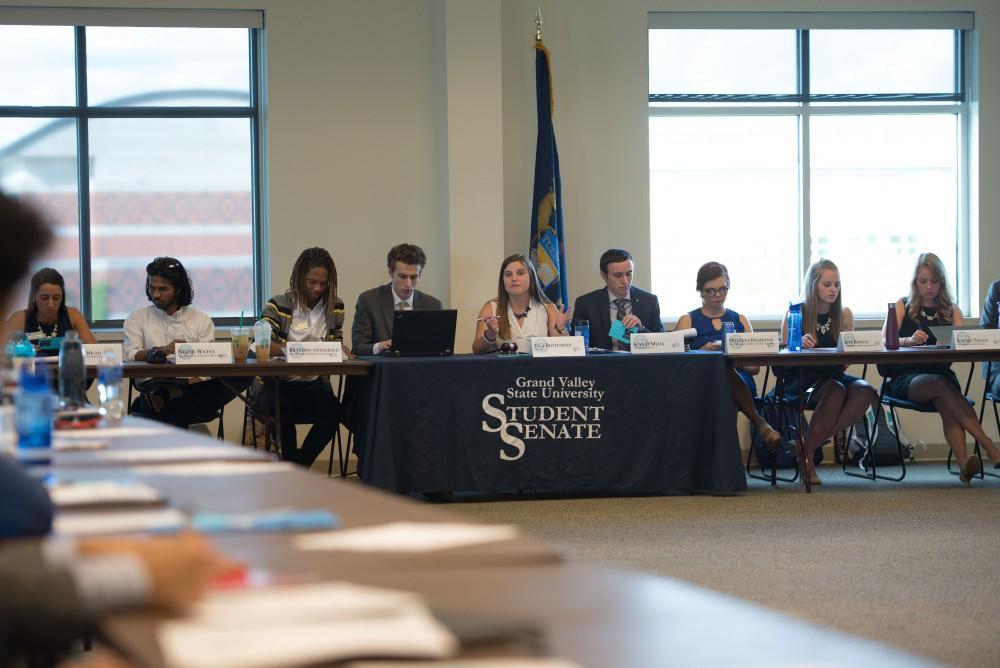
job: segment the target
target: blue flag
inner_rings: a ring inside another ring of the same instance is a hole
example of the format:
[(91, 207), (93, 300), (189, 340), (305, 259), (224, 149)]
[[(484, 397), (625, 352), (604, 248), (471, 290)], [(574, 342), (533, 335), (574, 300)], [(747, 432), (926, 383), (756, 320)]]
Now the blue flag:
[(549, 52), (538, 40), (535, 45), (536, 53), (536, 91), (538, 127), (529, 251), (531, 259), (534, 263), (544, 292), (554, 302), (568, 305), (563, 217), (561, 199), (561, 183), (558, 154), (553, 125), (553, 105), (550, 60)]

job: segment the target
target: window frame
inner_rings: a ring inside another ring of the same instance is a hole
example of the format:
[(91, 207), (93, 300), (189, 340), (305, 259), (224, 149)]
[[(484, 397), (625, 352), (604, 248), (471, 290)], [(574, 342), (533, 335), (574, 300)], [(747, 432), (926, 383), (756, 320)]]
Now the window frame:
[[(893, 25), (894, 18), (876, 12), (871, 15), (874, 26), (865, 26), (866, 14), (812, 15), (752, 13), (718, 14), (688, 13), (650, 13), (647, 33), (662, 29), (713, 29), (724, 28), (741, 30), (786, 29), (796, 31), (796, 94), (669, 94), (648, 92), (648, 118), (690, 116), (710, 117), (735, 116), (793, 116), (799, 119), (799, 155), (798, 174), (799, 238), (796, 292), (801, 292), (803, 276), (808, 267), (812, 248), (810, 185), (810, 121), (814, 116), (890, 115), (930, 115), (951, 114), (957, 116), (958, 136), (957, 177), (955, 273), (950, 280), (963, 312), (971, 316), (975, 312), (977, 283), (974, 273), (978, 258), (973, 257), (971, 219), (973, 191), (970, 166), (974, 147), (972, 143), (974, 68), (972, 17), (965, 13), (954, 13), (958, 17), (935, 17), (945, 24), (923, 25), (923, 14), (913, 14)], [(916, 29), (929, 27), (954, 30), (954, 91), (949, 93), (869, 94), (812, 94), (809, 85), (809, 32), (813, 29)], [(884, 314), (860, 313), (855, 315), (858, 321), (881, 322)], [(782, 314), (751, 314), (764, 321), (781, 320)]]
[[(74, 25), (54, 19), (43, 10), (41, 15), (29, 11), (23, 20), (8, 20), (7, 14), (0, 14), (0, 24), (66, 25), (74, 28), (75, 105), (43, 106), (0, 105), (0, 117), (70, 119), (76, 123), (77, 182), (80, 283), (80, 310), (94, 329), (121, 329), (124, 321), (120, 319), (93, 320), (90, 186), (89, 121), (99, 119), (187, 119), (210, 118), (247, 119), (250, 124), (252, 283), (252, 296), (255, 313), (260, 313), (264, 304), (265, 270), (265, 182), (262, 107), (264, 85), (262, 72), (264, 37), (262, 21), (259, 26), (250, 12), (234, 12), (235, 21), (220, 20), (225, 12), (215, 13), (209, 21), (189, 19), (205, 19), (205, 13), (180, 12), (170, 21), (170, 15), (146, 14), (145, 18), (160, 19), (149, 22), (103, 20), (85, 25)], [(248, 30), (249, 98), (247, 106), (90, 106), (88, 100), (86, 30), (88, 26), (113, 25), (123, 27), (219, 27)], [(211, 317), (217, 326), (231, 326), (239, 323), (240, 317)], [(127, 18), (136, 16), (131, 11), (118, 12)], [(93, 15), (86, 10), (80, 10), (85, 18)], [(97, 15), (105, 17), (116, 15), (103, 12)]]

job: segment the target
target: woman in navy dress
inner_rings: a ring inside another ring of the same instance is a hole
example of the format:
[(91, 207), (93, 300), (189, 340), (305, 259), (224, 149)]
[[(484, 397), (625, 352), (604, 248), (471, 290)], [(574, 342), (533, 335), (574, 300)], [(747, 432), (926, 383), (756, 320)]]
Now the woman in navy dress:
[[(691, 350), (720, 350), (725, 323), (732, 323), (735, 332), (753, 332), (752, 327), (746, 317), (724, 306), (730, 286), (729, 272), (723, 264), (713, 261), (705, 264), (697, 271), (696, 288), (702, 298), (702, 306), (683, 315), (678, 319), (675, 330), (694, 328), (698, 332), (691, 346)], [(753, 376), (757, 372), (757, 368), (743, 368), (736, 370), (730, 369), (730, 390), (734, 402), (742, 413), (754, 424), (765, 443), (772, 449), (777, 449), (783, 442), (780, 434), (767, 423), (757, 411), (753, 400), (757, 390)]]
[[(784, 398), (795, 400), (801, 392), (807, 392), (806, 407), (813, 410), (805, 441), (805, 452), (801, 462), (813, 485), (821, 483), (813, 464), (814, 451), (835, 434), (855, 424), (876, 401), (877, 394), (870, 384), (861, 379), (846, 373), (844, 366), (816, 367), (809, 366), (802, 370), (801, 376), (804, 387), (800, 387), (800, 373), (797, 367), (785, 367), (780, 374), (784, 377)], [(853, 314), (850, 309), (842, 305), (841, 285), (838, 267), (831, 260), (821, 259), (810, 266), (804, 281), (805, 297), (801, 306), (802, 320), (802, 349), (825, 348), (836, 348), (840, 332), (854, 330)], [(788, 321), (787, 313), (782, 325), (782, 343), (788, 344)]]
[[(945, 437), (961, 466), (960, 480), (966, 484), (980, 471), (981, 463), (978, 457), (967, 454), (966, 433), (970, 434), (987, 452), (995, 467), (1000, 468), (1000, 451), (980, 425), (973, 409), (964, 397), (958, 380), (950, 364), (879, 365), (879, 372), (890, 378), (886, 393), (898, 398), (921, 403), (933, 403), (941, 418)], [(930, 326), (963, 325), (963, 317), (948, 288), (944, 265), (934, 253), (926, 253), (919, 256), (912, 281), (910, 295), (897, 301), (895, 311), (899, 332), (899, 346), (909, 347), (938, 344)]]
[[(67, 331), (75, 330), (83, 343), (91, 344), (96, 343), (96, 339), (90, 330), (86, 320), (78, 309), (65, 305), (65, 280), (57, 270), (50, 268), (44, 268), (35, 273), (31, 279), (29, 300), (27, 309), (15, 312), (9, 320), (10, 331), (23, 330), (36, 348), (45, 340), (63, 338)], [(59, 350), (58, 345), (50, 349), (50, 354), (58, 354)]]

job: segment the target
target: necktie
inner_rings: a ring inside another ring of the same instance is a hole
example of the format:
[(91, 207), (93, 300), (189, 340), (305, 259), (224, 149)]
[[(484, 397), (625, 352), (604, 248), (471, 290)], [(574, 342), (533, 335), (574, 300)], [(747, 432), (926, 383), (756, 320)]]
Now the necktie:
[(405, 301), (400, 301), (396, 306), (396, 311), (404, 311), (411, 310), (410, 304)]

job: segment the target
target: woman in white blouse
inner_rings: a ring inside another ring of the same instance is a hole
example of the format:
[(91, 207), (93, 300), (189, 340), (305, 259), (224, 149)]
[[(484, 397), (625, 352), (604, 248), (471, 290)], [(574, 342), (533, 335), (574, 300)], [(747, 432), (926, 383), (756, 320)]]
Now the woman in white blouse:
[(518, 351), (524, 352), (528, 350), (528, 338), (534, 337), (566, 335), (566, 324), (570, 316), (571, 309), (557, 307), (542, 293), (534, 266), (523, 254), (515, 254), (505, 259), (501, 265), (497, 298), (487, 302), (480, 311), (473, 343), (473, 352), (479, 354), (495, 351), (505, 342), (516, 343)]

